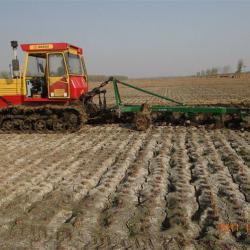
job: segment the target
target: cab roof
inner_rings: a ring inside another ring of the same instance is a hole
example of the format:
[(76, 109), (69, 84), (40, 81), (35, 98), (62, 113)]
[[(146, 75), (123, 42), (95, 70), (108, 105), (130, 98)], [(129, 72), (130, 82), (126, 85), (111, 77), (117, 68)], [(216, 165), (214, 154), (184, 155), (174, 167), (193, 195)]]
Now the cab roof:
[(28, 52), (42, 52), (53, 51), (57, 51), (74, 50), (78, 54), (82, 54), (83, 52), (82, 48), (72, 45), (68, 43), (34, 43), (32, 44), (21, 44), (21, 47), (23, 51)]

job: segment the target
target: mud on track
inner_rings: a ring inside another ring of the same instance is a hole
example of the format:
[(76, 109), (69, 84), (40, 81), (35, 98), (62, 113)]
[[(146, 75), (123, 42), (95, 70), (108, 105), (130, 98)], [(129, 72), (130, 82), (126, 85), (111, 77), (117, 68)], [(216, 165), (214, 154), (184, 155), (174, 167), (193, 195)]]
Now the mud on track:
[[(2, 134), (0, 140), (0, 249), (185, 249), (250, 249), (250, 235), (246, 235), (245, 225), (250, 225), (250, 133), (230, 130), (207, 130), (203, 128), (167, 127), (159, 126), (153, 127), (146, 132), (139, 132), (113, 125), (104, 126), (85, 126), (80, 132), (65, 135), (59, 134), (29, 134)], [(238, 232), (223, 231), (218, 228), (218, 224), (232, 223), (240, 225)]]

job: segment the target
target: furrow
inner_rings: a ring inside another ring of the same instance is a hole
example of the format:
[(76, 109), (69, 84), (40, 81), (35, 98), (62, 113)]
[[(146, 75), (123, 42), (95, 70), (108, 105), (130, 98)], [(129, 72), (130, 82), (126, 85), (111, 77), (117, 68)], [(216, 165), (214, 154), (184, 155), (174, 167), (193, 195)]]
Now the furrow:
[(202, 129), (195, 129), (188, 134), (186, 144), (188, 149), (188, 153), (191, 165), (190, 169), (192, 174), (192, 178), (191, 183), (194, 185), (196, 198), (198, 205), (198, 209), (193, 213), (192, 220), (198, 223), (200, 230), (199, 235), (195, 238), (200, 239), (207, 239), (215, 241), (219, 238), (225, 235), (219, 235), (218, 224), (223, 224), (224, 221), (219, 211), (220, 211), (218, 204), (217, 195), (217, 187), (210, 182), (209, 173), (207, 169), (207, 163), (204, 157), (208, 154), (207, 147), (205, 147), (204, 136), (205, 131)]
[[(29, 207), (32, 203), (41, 199), (46, 193), (51, 191), (56, 188), (58, 182), (61, 185), (66, 184), (61, 181), (63, 180), (74, 170), (76, 165), (77, 166), (82, 164), (81, 159), (77, 161), (74, 160), (79, 157), (79, 154), (82, 155), (93, 150), (95, 152), (102, 147), (106, 143), (103, 140), (102, 143), (98, 143), (101, 140), (99, 135), (96, 140), (89, 141), (82, 141), (79, 137), (74, 143), (76, 148), (73, 156), (71, 151), (67, 151), (68, 156), (67, 160), (62, 159), (61, 161), (54, 161), (54, 154), (51, 155), (52, 157), (50, 161), (48, 157), (44, 161), (53, 163), (48, 166), (46, 162), (42, 165), (32, 166), (31, 170), (28, 177), (26, 173), (26, 179), (23, 179), (15, 185), (10, 187), (12, 191), (9, 195), (4, 197), (1, 201), (1, 206), (9, 204), (15, 197), (20, 196), (19, 198), (22, 204), (25, 200), (26, 202), (25, 207)], [(107, 142), (112, 141), (116, 135), (115, 133), (109, 135)], [(67, 148), (67, 143), (60, 150)], [(97, 142), (99, 147), (93, 147)], [(14, 202), (19, 206), (20, 204), (15, 201)], [(21, 211), (25, 210), (23, 206)], [(78, 170), (76, 167), (76, 173)], [(116, 132), (119, 133), (119, 130)]]
[(145, 182), (141, 186), (137, 193), (138, 200), (135, 209), (130, 211), (130, 215), (126, 222), (129, 239), (133, 239), (137, 241), (140, 248), (149, 249), (149, 248), (156, 249), (160, 249), (163, 247), (162, 242), (164, 242), (166, 235), (161, 232), (162, 222), (166, 216), (165, 211), (165, 197), (168, 190), (167, 180), (169, 172), (169, 166), (171, 143), (171, 138), (173, 135), (173, 128), (164, 128), (160, 127), (162, 133), (159, 135), (158, 142), (153, 152), (153, 156), (148, 165), (148, 174), (145, 178)]
[(245, 165), (247, 165), (249, 168), (250, 170), (250, 145), (235, 132), (231, 131), (227, 131), (227, 133), (223, 133), (225, 137), (228, 141), (229, 142), (231, 147), (233, 148), (237, 155), (241, 158)]
[[(108, 202), (108, 198), (115, 190), (117, 185), (119, 184), (130, 165), (135, 161), (148, 135), (149, 131), (146, 133), (140, 133), (137, 138), (133, 138), (126, 147), (126, 149), (123, 153), (112, 165), (109, 170), (105, 173), (105, 177), (101, 177), (101, 181), (96, 188), (92, 189), (84, 200), (78, 204), (78, 213), (73, 224), (73, 228), (78, 229), (71, 234), (70, 246), (75, 246), (81, 243), (82, 239), (85, 239), (84, 245), (88, 244), (88, 242), (92, 242), (98, 236), (94, 233), (100, 217), (100, 214), (107, 204)], [(63, 239), (62, 246), (69, 243), (68, 239)]]
[[(220, 214), (222, 218), (221, 224), (218, 222), (218, 230), (226, 240), (232, 244), (235, 242), (232, 239), (229, 234), (230, 234), (237, 238), (237, 241), (246, 241), (246, 235), (244, 231), (245, 227), (249, 222), (250, 214), (250, 208), (249, 204), (245, 200), (244, 195), (240, 192), (239, 187), (233, 180), (228, 168), (226, 167), (221, 159), (220, 155), (216, 149), (210, 135), (206, 130), (199, 136), (204, 138), (203, 158), (206, 160), (207, 169), (209, 173), (208, 177), (211, 183), (213, 183), (213, 187), (216, 192), (216, 196), (218, 203)], [(221, 230), (222, 226), (228, 224), (233, 225), (233, 229), (226, 231)], [(236, 227), (237, 223), (239, 226), (239, 232), (236, 231)]]
[(195, 199), (196, 191), (194, 187), (190, 182), (192, 177), (190, 169), (191, 169), (191, 165), (189, 161), (188, 152), (186, 148), (186, 143), (187, 129), (185, 128), (176, 127), (174, 130), (174, 136), (172, 139), (172, 147), (170, 153), (170, 158), (169, 165), (170, 165), (168, 181), (168, 191), (166, 195), (166, 216), (162, 224), (162, 230), (164, 230), (166, 235), (171, 238), (176, 238), (177, 242), (184, 241), (186, 246), (190, 245), (192, 240), (198, 235), (200, 228), (195, 222), (191, 219), (193, 214), (198, 208), (198, 204)]
[[(60, 167), (60, 172), (63, 172), (65, 177), (59, 176), (51, 176), (49, 180), (44, 180), (46, 184), (47, 181), (53, 186), (53, 190), (50, 191), (51, 194), (44, 199), (40, 194), (40, 190), (38, 195), (32, 196), (33, 200), (30, 204), (30, 210), (21, 217), (16, 220), (21, 221), (20, 226), (15, 226), (14, 230), (12, 230), (12, 235), (19, 238), (22, 233), (20, 230), (24, 225), (27, 229), (25, 233), (34, 231), (35, 228), (36, 236), (41, 240), (38, 235), (41, 235), (45, 238), (52, 237), (57, 228), (68, 219), (68, 215), (72, 214), (74, 203), (74, 196), (80, 192), (82, 196), (78, 195), (78, 199), (86, 194), (94, 185), (94, 180), (92, 180), (92, 186), (90, 185), (86, 188), (84, 181), (82, 187), (85, 192), (74, 187), (74, 182), (77, 183), (77, 179), (73, 178), (81, 171), (88, 179), (89, 175), (88, 172), (84, 171), (84, 166), (80, 163), (86, 158), (84, 157), (76, 162), (73, 158), (71, 163), (69, 163), (70, 168), (63, 171)], [(104, 165), (100, 168), (100, 164), (111, 162), (112, 165), (112, 161), (109, 156), (113, 153), (117, 158), (122, 151), (123, 153), (124, 147), (129, 147), (128, 143), (133, 135), (122, 134), (119, 138), (114, 131), (110, 136), (109, 140), (102, 140), (103, 146), (97, 150), (103, 150), (105, 144), (110, 145), (109, 153), (105, 149), (107, 160), (102, 162), (103, 158), (99, 158), (99, 162), (96, 162), (97, 171), (94, 170), (91, 161), (89, 170), (93, 170), (93, 175), (98, 173), (104, 171), (104, 167), (108, 167), (108, 165)], [(44, 207), (50, 208), (44, 211)], [(121, 144), (118, 142), (122, 140)], [(101, 154), (105, 157), (104, 153)], [(117, 134), (118, 133), (119, 129), (118, 127)], [(36, 223), (33, 223), (35, 219)], [(117, 147), (119, 143), (119, 147)]]
[[(2, 182), (4, 193), (2, 193), (2, 198), (0, 201), (0, 207), (7, 201), (11, 201), (15, 197), (20, 194), (25, 192), (29, 188), (37, 185), (45, 178), (53, 173), (53, 171), (57, 169), (64, 161), (64, 160), (59, 161), (55, 161), (55, 154), (67, 146), (67, 142), (66, 144), (61, 144), (61, 146), (57, 148), (54, 152), (48, 154), (46, 160), (44, 157), (41, 162), (40, 160), (36, 160), (32, 163), (28, 164), (24, 170), (21, 170), (12, 176), (3, 183)], [(80, 140), (77, 141), (79, 142), (75, 141), (76, 147), (85, 144)], [(48, 162), (53, 164), (49, 166)], [(68, 155), (71, 152), (67, 152)], [(25, 174), (25, 177), (21, 176)], [(50, 174), (49, 171), (47, 171), (50, 170)]]
[(133, 213), (138, 210), (138, 203), (141, 202), (139, 198), (139, 193), (149, 174), (149, 165), (151, 165), (151, 161), (159, 154), (159, 149), (161, 146), (161, 142), (162, 134), (161, 129), (154, 129), (151, 134), (148, 135), (143, 145), (135, 162), (130, 165), (121, 181), (117, 187), (115, 192), (109, 196), (109, 202), (103, 210), (99, 223), (100, 240), (95, 244), (108, 244), (107, 241), (109, 235), (113, 235), (113, 242), (117, 242), (118, 246), (122, 241), (128, 242), (128, 238), (129, 238), (132, 231), (129, 230), (127, 226), (127, 222)]
[(234, 182), (239, 186), (239, 190), (241, 191), (245, 198), (246, 202), (250, 203), (250, 169), (244, 163), (231, 146), (229, 142), (225, 139), (224, 135), (219, 131), (215, 131), (213, 137), (214, 144), (220, 155), (221, 159), (226, 167), (228, 168)]
[[(42, 163), (44, 161), (43, 156), (45, 155), (48, 157), (52, 156), (57, 153), (58, 150), (65, 145), (67, 140), (66, 139), (64, 140), (60, 140), (55, 143), (51, 143), (51, 145), (49, 142), (44, 145), (45, 151), (44, 149), (41, 151), (40, 147), (36, 147), (36, 149), (31, 153), (27, 152), (28, 150), (34, 148), (31, 146), (27, 151), (27, 146), (23, 156), (18, 154), (19, 153), (15, 152), (18, 156), (18, 160), (12, 163), (7, 163), (11, 165), (0, 167), (5, 169), (2, 176), (0, 176), (0, 180), (4, 180), (1, 182), (1, 186), (3, 186), (2, 190), (7, 190), (8, 186), (8, 185), (12, 185), (13, 183), (18, 182), (18, 179), (22, 179), (26, 172), (33, 168), (35, 166)], [(29, 159), (27, 159), (27, 154), (29, 155)], [(55, 149), (56, 150), (51, 150), (51, 149)], [(38, 143), (39, 145), (39, 140)], [(50, 145), (49, 147), (47, 146)], [(47, 157), (46, 160), (48, 159)]]
[[(16, 167), (15, 163), (19, 161), (19, 159), (26, 159), (27, 161), (27, 153), (31, 154), (35, 154), (39, 152), (40, 150), (38, 146), (39, 144), (43, 142), (43, 139), (41, 138), (37, 140), (28, 140), (28, 145), (29, 143), (30, 148), (27, 148), (27, 144), (22, 142), (26, 140), (23, 137), (23, 140), (17, 141), (16, 142), (14, 147), (9, 147), (5, 145), (3, 153), (0, 155), (1, 161), (1, 169), (5, 171), (1, 171), (0, 178), (5, 177), (6, 175), (6, 170), (8, 171), (12, 171)], [(13, 156), (17, 156), (18, 154), (18, 158), (17, 158)], [(48, 141), (47, 146), (49, 143)]]

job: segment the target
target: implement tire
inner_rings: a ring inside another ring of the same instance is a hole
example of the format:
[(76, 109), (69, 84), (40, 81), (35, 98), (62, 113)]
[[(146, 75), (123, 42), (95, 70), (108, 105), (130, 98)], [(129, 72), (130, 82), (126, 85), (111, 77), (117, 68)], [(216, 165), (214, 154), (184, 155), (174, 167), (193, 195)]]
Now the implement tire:
[(138, 113), (135, 115), (134, 122), (136, 130), (141, 131), (146, 131), (150, 126), (152, 121), (151, 117), (151, 113), (150, 108), (148, 104), (142, 104), (142, 110)]

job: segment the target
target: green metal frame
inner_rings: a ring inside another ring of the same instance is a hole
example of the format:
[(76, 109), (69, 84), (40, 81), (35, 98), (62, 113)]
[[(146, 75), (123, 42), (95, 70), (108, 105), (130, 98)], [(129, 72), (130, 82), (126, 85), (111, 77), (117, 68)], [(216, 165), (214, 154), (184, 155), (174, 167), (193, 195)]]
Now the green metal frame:
[(113, 80), (114, 87), (115, 91), (115, 97), (117, 94), (120, 101), (121, 101), (119, 92), (117, 84), (118, 83), (127, 87), (135, 89), (141, 92), (146, 93), (148, 94), (159, 98), (162, 99), (169, 101), (170, 101), (179, 105), (183, 105), (183, 103), (177, 101), (167, 97), (160, 95), (156, 93), (154, 93), (150, 91), (137, 87), (130, 84), (119, 81), (115, 79), (116, 80)]
[(151, 111), (156, 112), (174, 112), (187, 113), (191, 115), (194, 114), (203, 113), (216, 115), (231, 114), (239, 114), (243, 118), (250, 114), (250, 109), (240, 108), (235, 107), (205, 106), (189, 106), (167, 97), (158, 94), (138, 87), (127, 83), (122, 82), (116, 79), (113, 79), (114, 95), (115, 95), (116, 105), (111, 109), (114, 111), (118, 110), (122, 113), (134, 113), (142, 111), (142, 105), (133, 105), (123, 104), (121, 98), (119, 91), (118, 84), (128, 87), (147, 94), (157, 97), (164, 100), (170, 101), (179, 105), (173, 106), (157, 105), (153, 105), (150, 107)]

